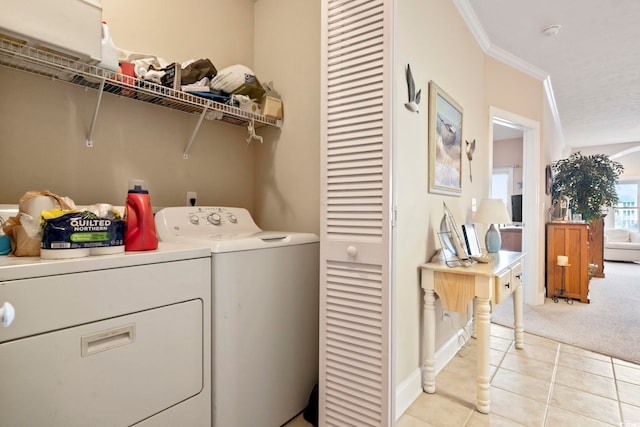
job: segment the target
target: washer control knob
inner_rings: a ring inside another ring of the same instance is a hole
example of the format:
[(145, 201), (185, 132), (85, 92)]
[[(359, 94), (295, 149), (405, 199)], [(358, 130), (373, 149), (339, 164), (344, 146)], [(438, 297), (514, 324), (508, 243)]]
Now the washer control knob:
[(189, 217), (190, 224), (191, 223), (195, 225), (199, 224), (199, 218), (198, 216), (194, 214)]
[(15, 316), (15, 310), (11, 303), (5, 302), (0, 309), (0, 321), (4, 327), (9, 327), (14, 320)]
[(348, 246), (347, 249), (347, 253), (350, 257), (355, 258), (357, 254), (357, 250), (356, 247), (352, 246)]
[(207, 216), (207, 219), (211, 224), (216, 225), (220, 225), (222, 217), (217, 213), (213, 213)]
[(229, 214), (228, 218), (231, 223), (236, 224), (237, 222), (237, 217), (233, 214)]

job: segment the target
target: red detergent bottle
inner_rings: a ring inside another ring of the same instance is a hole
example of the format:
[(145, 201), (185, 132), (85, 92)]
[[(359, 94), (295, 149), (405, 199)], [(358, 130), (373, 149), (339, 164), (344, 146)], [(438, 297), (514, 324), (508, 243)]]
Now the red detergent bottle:
[(125, 251), (140, 251), (157, 249), (158, 245), (158, 239), (155, 226), (153, 212), (148, 191), (145, 187), (144, 180), (133, 179), (129, 181), (129, 188), (125, 206)]

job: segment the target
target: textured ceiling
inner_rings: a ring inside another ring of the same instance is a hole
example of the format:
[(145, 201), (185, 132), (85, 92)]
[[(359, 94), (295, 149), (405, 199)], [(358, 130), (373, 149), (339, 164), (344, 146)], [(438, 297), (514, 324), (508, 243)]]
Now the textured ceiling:
[[(640, 141), (640, 0), (456, 0), (458, 7), (467, 12), (464, 16), (477, 38), (484, 35), (483, 45), (487, 52), (502, 59), (509, 58), (520, 68), (541, 79), (549, 75), (565, 145), (569, 147), (576, 147)], [(556, 36), (547, 36), (541, 30), (552, 24), (562, 25)]]

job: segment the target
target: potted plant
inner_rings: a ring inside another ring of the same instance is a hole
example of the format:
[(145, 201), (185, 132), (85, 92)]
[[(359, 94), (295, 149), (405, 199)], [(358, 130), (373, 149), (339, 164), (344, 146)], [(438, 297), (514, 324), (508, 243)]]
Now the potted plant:
[(551, 165), (554, 174), (551, 194), (554, 202), (560, 200), (563, 196), (569, 199), (569, 204), (572, 214), (581, 214), (584, 221), (589, 223), (594, 219), (602, 218), (605, 214), (602, 209), (616, 205), (618, 201), (618, 197), (615, 185), (624, 168), (621, 164), (612, 160), (604, 154), (599, 154), (584, 156), (579, 152), (575, 152), (565, 159), (558, 160)]

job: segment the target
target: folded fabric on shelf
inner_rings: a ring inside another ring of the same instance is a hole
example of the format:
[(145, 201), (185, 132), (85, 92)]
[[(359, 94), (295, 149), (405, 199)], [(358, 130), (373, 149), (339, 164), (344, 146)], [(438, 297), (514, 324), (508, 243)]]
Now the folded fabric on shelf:
[(188, 85), (199, 81), (206, 77), (210, 79), (217, 75), (217, 70), (213, 63), (208, 59), (199, 59), (182, 65), (181, 82), (182, 85)]

